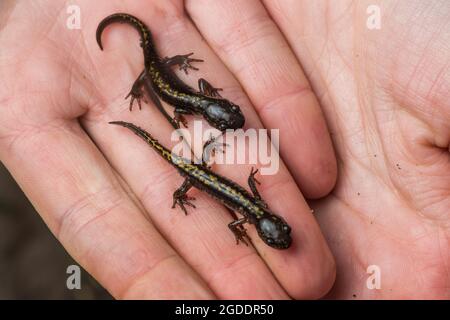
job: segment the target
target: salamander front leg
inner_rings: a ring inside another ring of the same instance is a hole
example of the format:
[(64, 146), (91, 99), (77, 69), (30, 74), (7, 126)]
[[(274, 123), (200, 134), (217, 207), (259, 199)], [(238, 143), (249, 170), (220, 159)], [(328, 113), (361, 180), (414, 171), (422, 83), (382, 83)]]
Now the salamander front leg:
[(189, 57), (194, 53), (192, 51), (191, 53), (183, 55), (176, 55), (172, 57), (165, 57), (162, 61), (165, 65), (170, 66), (175, 66), (175, 65), (179, 67), (179, 70), (181, 70), (185, 72), (185, 74), (188, 74), (188, 69), (196, 70), (200, 70), (199, 69), (191, 65), (191, 62), (203, 62), (204, 60), (192, 58)]
[(187, 122), (183, 115), (192, 115), (192, 112), (188, 110), (180, 108), (175, 108), (174, 112), (174, 116), (173, 121), (178, 125), (176, 126), (180, 127), (180, 122), (185, 128), (189, 127), (187, 125)]
[(192, 185), (189, 180), (190, 179), (185, 179), (185, 180), (181, 186), (173, 193), (173, 201), (172, 208), (175, 208), (178, 204), (183, 211), (184, 211), (185, 215), (187, 215), (187, 211), (184, 205), (188, 205), (196, 209), (195, 205), (189, 200), (195, 200), (195, 198), (194, 197), (190, 197), (186, 194), (192, 186)]
[(200, 93), (204, 94), (204, 95), (212, 97), (221, 98), (221, 95), (217, 92), (224, 90), (221, 88), (216, 88), (211, 85), (208, 81), (202, 78), (201, 77), (198, 81), (198, 85)]
[(243, 242), (244, 244), (248, 246), (248, 244), (245, 238), (251, 243), (251, 238), (247, 235), (246, 230), (243, 226), (244, 223), (247, 223), (247, 218), (245, 217), (240, 219), (239, 219), (232, 222), (228, 224), (229, 229), (232, 231), (235, 236), (236, 240), (236, 244), (239, 244), (239, 241)]
[(269, 208), (268, 207), (267, 203), (263, 200), (257, 189), (256, 184), (262, 184), (254, 177), (258, 171), (258, 169), (254, 169), (252, 166), (250, 174), (248, 178), (248, 184), (253, 194), (256, 201), (265, 208)]

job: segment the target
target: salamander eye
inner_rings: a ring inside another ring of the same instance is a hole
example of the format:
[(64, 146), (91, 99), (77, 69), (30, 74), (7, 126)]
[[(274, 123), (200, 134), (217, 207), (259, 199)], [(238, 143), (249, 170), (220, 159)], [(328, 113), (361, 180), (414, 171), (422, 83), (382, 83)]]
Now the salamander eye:
[(231, 110), (233, 111), (237, 111), (238, 109), (239, 108), (235, 105), (232, 105)]
[(291, 232), (291, 228), (287, 225), (285, 223), (282, 228), (285, 233), (290, 233)]
[(265, 241), (270, 245), (274, 244), (274, 240), (270, 238), (269, 238)]

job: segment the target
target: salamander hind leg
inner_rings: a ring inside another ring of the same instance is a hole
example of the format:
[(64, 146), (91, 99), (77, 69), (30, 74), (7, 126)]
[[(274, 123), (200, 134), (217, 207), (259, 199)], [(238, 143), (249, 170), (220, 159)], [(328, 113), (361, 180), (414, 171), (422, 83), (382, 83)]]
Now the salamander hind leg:
[(224, 143), (216, 142), (217, 138), (221, 136), (215, 137), (211, 135), (210, 136), (208, 140), (207, 140), (203, 146), (202, 158), (202, 162), (206, 167), (210, 168), (210, 165), (208, 165), (210, 158), (210, 154), (214, 157), (216, 152), (220, 152), (225, 153), (225, 148), (229, 146), (227, 143), (223, 142)]
[(145, 69), (135, 81), (132, 86), (131, 90), (125, 98), (126, 99), (131, 96), (130, 104), (129, 106), (129, 110), (132, 111), (134, 101), (137, 101), (140, 111), (141, 109), (141, 100), (148, 103), (144, 96), (143, 87), (147, 88), (147, 93), (149, 97), (156, 107), (175, 129), (179, 129), (179, 122), (178, 122), (170, 116), (164, 108), (161, 102), (156, 94), (153, 89), (150, 81), (145, 73)]
[(236, 244), (239, 244), (239, 241), (243, 242), (244, 244), (248, 246), (248, 244), (245, 238), (251, 243), (251, 239), (247, 234), (246, 230), (243, 226), (243, 224), (247, 222), (247, 218), (245, 217), (240, 219), (239, 219), (232, 222), (228, 224), (229, 229), (232, 231), (235, 236), (236, 240)]
[(198, 85), (200, 93), (204, 94), (204, 95), (217, 98), (221, 98), (221, 95), (217, 92), (224, 90), (221, 88), (216, 88), (211, 85), (208, 81), (202, 78), (201, 77), (198, 81)]
[(192, 51), (191, 53), (183, 55), (176, 55), (172, 57), (166, 57), (161, 61), (167, 66), (178, 66), (180, 71), (181, 70), (185, 72), (185, 74), (188, 74), (188, 69), (195, 70), (199, 70), (199, 69), (191, 65), (192, 62), (202, 62), (204, 61), (200, 59), (190, 58), (190, 57), (193, 53)]
[(181, 186), (173, 193), (173, 201), (172, 208), (175, 208), (178, 204), (183, 211), (187, 216), (187, 211), (185, 205), (192, 206), (190, 207), (196, 208), (194, 204), (190, 201), (195, 199), (194, 197), (190, 197), (186, 194), (192, 186), (191, 181), (190, 183), (189, 179), (185, 179), (185, 180)]
[(131, 90), (130, 91), (125, 98), (126, 99), (129, 97), (131, 97), (129, 106), (129, 110), (132, 111), (133, 105), (135, 100), (137, 101), (140, 111), (142, 107), (141, 104), (141, 100), (145, 102), (145, 103), (149, 103), (145, 99), (142, 87), (146, 78), (145, 75), (145, 71), (143, 71), (135, 81), (132, 86)]

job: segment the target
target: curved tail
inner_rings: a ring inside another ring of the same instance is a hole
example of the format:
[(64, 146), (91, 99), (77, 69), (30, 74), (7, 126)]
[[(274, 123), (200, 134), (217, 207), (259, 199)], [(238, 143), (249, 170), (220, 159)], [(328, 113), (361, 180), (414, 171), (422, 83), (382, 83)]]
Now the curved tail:
[(129, 14), (123, 13), (115, 13), (104, 18), (99, 24), (96, 31), (96, 39), (99, 46), (102, 51), (103, 47), (101, 40), (101, 36), (104, 29), (109, 25), (116, 22), (122, 23), (126, 23), (134, 27), (139, 33), (141, 40), (141, 47), (143, 48), (145, 61), (147, 65), (148, 58), (156, 55), (150, 30), (148, 28), (142, 21), (135, 17)]

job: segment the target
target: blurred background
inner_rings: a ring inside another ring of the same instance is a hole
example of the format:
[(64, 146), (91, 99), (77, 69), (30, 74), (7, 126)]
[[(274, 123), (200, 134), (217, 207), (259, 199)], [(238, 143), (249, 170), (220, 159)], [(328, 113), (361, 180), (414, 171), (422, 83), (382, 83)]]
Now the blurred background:
[(3, 165), (0, 162), (0, 299), (111, 299), (110, 295), (85, 271), (81, 268), (81, 289), (69, 290), (66, 286), (66, 281), (69, 276), (66, 272), (67, 266), (77, 264), (66, 252), (44, 223)]

